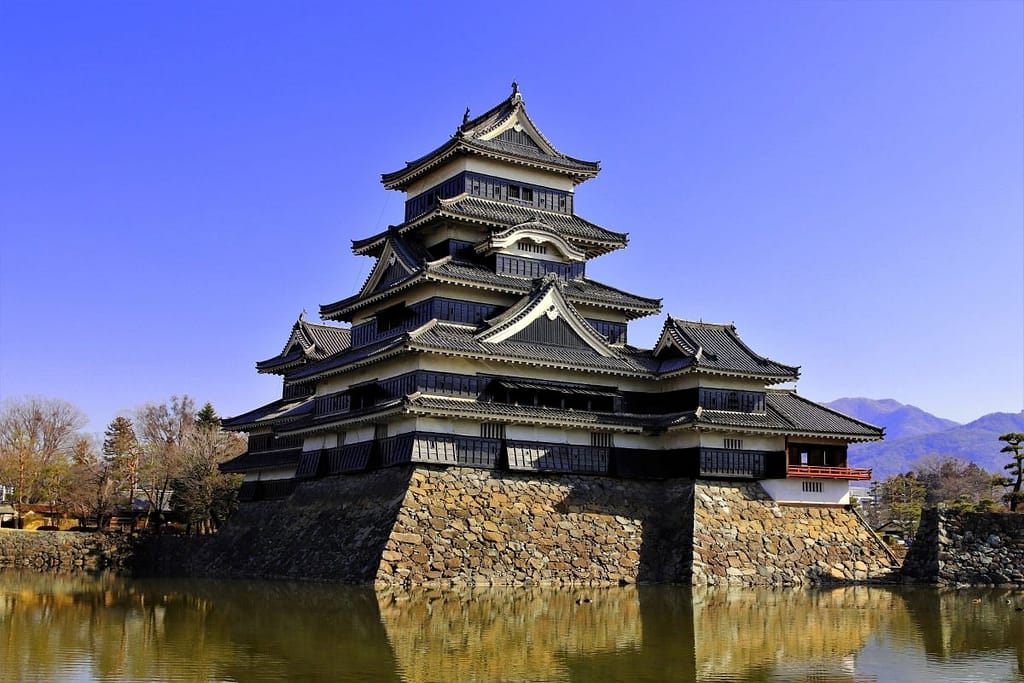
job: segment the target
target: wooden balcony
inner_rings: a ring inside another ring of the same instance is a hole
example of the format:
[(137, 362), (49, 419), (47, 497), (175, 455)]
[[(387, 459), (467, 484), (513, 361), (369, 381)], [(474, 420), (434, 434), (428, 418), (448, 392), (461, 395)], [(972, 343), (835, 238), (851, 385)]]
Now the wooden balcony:
[(819, 478), (843, 480), (870, 480), (872, 473), (872, 469), (843, 467), (798, 465), (789, 465), (787, 469), (787, 477), (796, 477)]

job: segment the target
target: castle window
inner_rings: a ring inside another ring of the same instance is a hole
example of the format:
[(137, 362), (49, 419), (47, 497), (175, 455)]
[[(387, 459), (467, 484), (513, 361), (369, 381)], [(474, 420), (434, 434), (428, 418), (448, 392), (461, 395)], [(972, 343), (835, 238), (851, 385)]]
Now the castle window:
[(742, 439), (726, 438), (724, 440), (724, 448), (730, 450), (741, 450), (743, 446), (743, 442)]
[(520, 199), (520, 187), (515, 185), (508, 185), (508, 197), (511, 199)]
[(591, 446), (595, 447), (610, 448), (614, 446), (614, 433), (608, 432), (593, 432), (591, 435)]
[(533, 190), (530, 188), (522, 188), (522, 200), (528, 202), (533, 202)]
[(802, 484), (802, 491), (810, 493), (823, 493), (823, 483), (819, 481), (803, 481)]
[(482, 438), (501, 439), (506, 438), (506, 433), (505, 424), (501, 423), (490, 423), (486, 422), (480, 424), (480, 435)]

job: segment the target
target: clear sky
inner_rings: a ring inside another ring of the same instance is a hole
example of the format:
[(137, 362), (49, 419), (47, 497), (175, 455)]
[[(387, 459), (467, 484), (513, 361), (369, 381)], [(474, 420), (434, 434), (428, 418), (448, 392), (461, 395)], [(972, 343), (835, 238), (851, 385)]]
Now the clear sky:
[(0, 17), (0, 396), (41, 395), (66, 399), (83, 409), (98, 432), (119, 412), (184, 392), (230, 416), (277, 398), (280, 379), (256, 374), (253, 363), (279, 353), (298, 314), (355, 293), (373, 263), (350, 253), (350, 242), (401, 221), (403, 195), (383, 190), (378, 178), (449, 139), (467, 106), (477, 115), (505, 98), (516, 78), (532, 118), (561, 152), (602, 162), (603, 172), (577, 189), (576, 212), (595, 223), (630, 234), (630, 247), (592, 262), (588, 274), (609, 284), (664, 300), (664, 314), (631, 324), (631, 343), (651, 346), (666, 315), (735, 324), (755, 351), (803, 368), (798, 390), (815, 401), (850, 396), (893, 398), (958, 421), (1024, 408), (1024, 2), (861, 2), (593, 3), (521, 2), (497, 5), (312, 2), (54, 2), (3, 0)]

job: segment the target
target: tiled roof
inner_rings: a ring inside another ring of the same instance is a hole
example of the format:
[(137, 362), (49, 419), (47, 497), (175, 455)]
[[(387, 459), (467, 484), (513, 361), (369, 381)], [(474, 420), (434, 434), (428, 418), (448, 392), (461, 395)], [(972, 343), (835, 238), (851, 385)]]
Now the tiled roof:
[[(452, 138), (426, 155), (409, 162), (400, 170), (382, 175), (382, 183), (390, 189), (402, 189), (415, 178), (457, 154), (477, 153), (487, 156), (496, 156), (525, 165), (536, 165), (563, 170), (578, 182), (597, 175), (600, 169), (599, 163), (575, 159), (559, 152), (546, 138), (528, 116), (521, 96), (515, 90), (511, 96), (483, 114), (472, 119), (464, 121)], [(513, 117), (517, 117), (535, 132), (540, 139), (536, 141), (548, 149), (529, 146), (496, 139), (492, 132)]]
[(463, 195), (449, 200), (441, 200), (436, 211), (443, 214), (497, 224), (505, 228), (517, 225), (538, 219), (570, 240), (576, 239), (594, 242), (610, 243), (619, 246), (624, 245), (628, 239), (628, 234), (614, 232), (584, 219), (576, 215), (542, 210), (468, 195)]
[(304, 379), (330, 372), (335, 370), (340, 371), (346, 369), (350, 366), (365, 361), (376, 360), (376, 356), (383, 356), (402, 347), (407, 342), (407, 335), (399, 335), (399, 336), (387, 339), (354, 349), (349, 349), (344, 352), (317, 362), (311, 363), (288, 375), (288, 381), (294, 381)]
[(474, 328), (453, 324), (433, 321), (410, 333), (410, 349), (424, 350), (483, 358), (498, 358), (514, 362), (518, 361), (530, 364), (551, 365), (619, 374), (635, 374), (643, 372), (643, 368), (627, 355), (604, 356), (588, 348), (574, 348), (532, 343), (505, 341), (494, 343), (477, 341)]
[(882, 438), (884, 429), (855, 419), (804, 398), (792, 391), (775, 390), (767, 392), (767, 404), (769, 409), (773, 411), (782, 419), (791, 424), (794, 428), (805, 431), (863, 437), (872, 440)]
[(413, 412), (437, 412), (443, 414), (455, 413), (483, 418), (503, 418), (528, 422), (556, 422), (561, 424), (584, 425), (601, 425), (625, 427), (632, 427), (638, 430), (643, 426), (644, 416), (529, 406), (421, 395), (411, 399), (409, 405)]
[(302, 450), (300, 447), (294, 449), (253, 453), (245, 453), (223, 463), (219, 467), (222, 472), (230, 473), (235, 472), (244, 472), (259, 469), (288, 466), (297, 464), (300, 458)]
[(234, 417), (223, 419), (222, 424), (223, 428), (234, 431), (244, 431), (255, 426), (269, 426), (273, 424), (281, 424), (296, 420), (313, 410), (314, 402), (312, 397), (292, 400), (279, 399), (253, 410)]
[[(382, 298), (392, 291), (404, 290), (416, 282), (426, 281), (441, 282), (451, 282), (489, 289), (497, 289), (513, 294), (525, 294), (533, 289), (534, 280), (496, 272), (492, 269), (482, 264), (451, 258), (445, 258), (427, 265), (424, 271), (381, 291), (378, 295)], [(625, 312), (629, 320), (656, 313), (662, 308), (660, 299), (648, 298), (623, 291), (589, 278), (579, 278), (564, 281), (562, 294), (575, 305), (586, 304)], [(333, 318), (350, 313), (373, 301), (357, 295), (333, 303), (321, 305), (320, 316)]]
[(883, 429), (848, 417), (804, 398), (792, 391), (780, 390), (768, 390), (766, 397), (766, 411), (762, 413), (747, 413), (731, 411), (701, 409), (667, 417), (662, 424), (666, 426), (692, 425), (699, 427), (715, 427), (726, 429), (770, 431), (782, 434), (842, 438), (857, 441), (870, 441), (882, 438)]
[(272, 358), (257, 362), (256, 366), (259, 372), (272, 372), (284, 370), (301, 362), (319, 360), (340, 352), (351, 346), (351, 330), (346, 327), (306, 322), (302, 313), (293, 326), (291, 333), (281, 353)]
[(430, 222), (445, 219), (454, 219), (472, 222), (497, 230), (502, 230), (533, 221), (541, 222), (591, 256), (603, 254), (625, 246), (629, 235), (609, 230), (576, 215), (549, 211), (464, 194), (450, 199), (441, 199), (433, 209), (411, 220), (366, 238), (352, 241), (352, 251), (357, 255), (378, 255), (389, 235), (405, 233)]
[[(741, 341), (734, 326), (690, 321), (669, 317), (664, 328), (654, 355), (662, 364), (658, 370), (662, 374), (690, 367), (698, 368), (706, 371), (752, 375), (776, 382), (794, 380), (799, 376), (799, 367), (784, 365), (755, 353)], [(667, 347), (673, 347), (682, 355), (681, 359), (665, 352)]]

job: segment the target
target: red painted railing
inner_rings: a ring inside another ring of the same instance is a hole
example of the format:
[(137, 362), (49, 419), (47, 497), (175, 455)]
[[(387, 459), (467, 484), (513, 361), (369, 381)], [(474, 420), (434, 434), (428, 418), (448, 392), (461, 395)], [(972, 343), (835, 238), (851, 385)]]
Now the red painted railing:
[(871, 478), (872, 470), (863, 468), (797, 465), (790, 465), (787, 469), (787, 476), (792, 477), (800, 477), (823, 478), (847, 480), (867, 480)]

